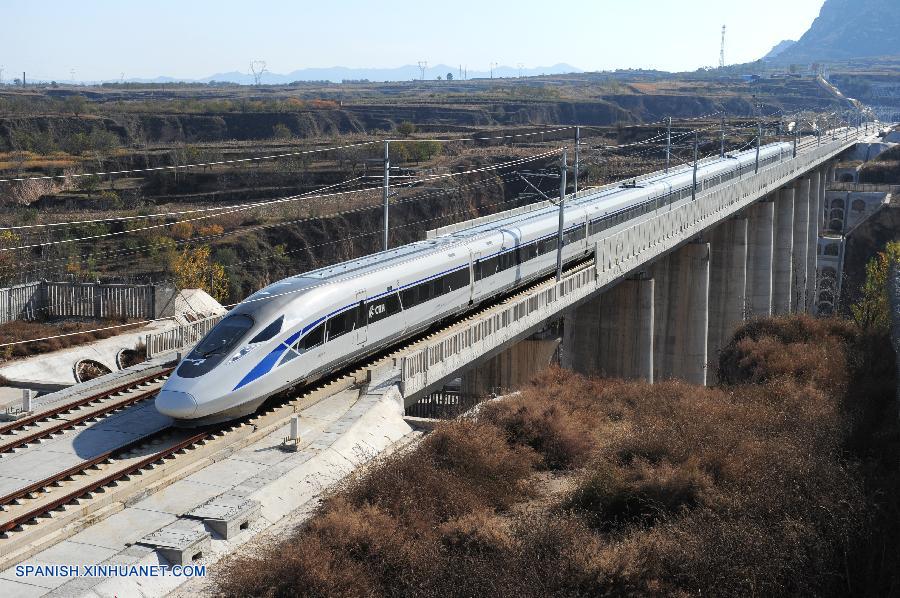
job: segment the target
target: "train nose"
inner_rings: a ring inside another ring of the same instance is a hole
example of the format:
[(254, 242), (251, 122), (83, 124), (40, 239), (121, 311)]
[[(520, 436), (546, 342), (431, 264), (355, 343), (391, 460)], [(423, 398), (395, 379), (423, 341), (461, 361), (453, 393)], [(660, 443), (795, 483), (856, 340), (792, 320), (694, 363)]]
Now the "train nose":
[(191, 394), (182, 392), (166, 390), (161, 390), (155, 400), (155, 407), (161, 413), (176, 419), (187, 419), (192, 417), (196, 412), (198, 408), (198, 404), (195, 398)]

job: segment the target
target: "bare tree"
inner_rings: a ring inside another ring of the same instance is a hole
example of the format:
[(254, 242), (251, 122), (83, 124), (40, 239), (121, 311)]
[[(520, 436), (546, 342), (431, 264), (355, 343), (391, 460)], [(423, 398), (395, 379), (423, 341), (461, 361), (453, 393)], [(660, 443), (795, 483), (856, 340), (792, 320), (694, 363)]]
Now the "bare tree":
[(260, 85), (261, 79), (263, 75), (266, 71), (266, 62), (261, 60), (251, 60), (250, 65), (250, 71), (253, 77), (255, 85)]

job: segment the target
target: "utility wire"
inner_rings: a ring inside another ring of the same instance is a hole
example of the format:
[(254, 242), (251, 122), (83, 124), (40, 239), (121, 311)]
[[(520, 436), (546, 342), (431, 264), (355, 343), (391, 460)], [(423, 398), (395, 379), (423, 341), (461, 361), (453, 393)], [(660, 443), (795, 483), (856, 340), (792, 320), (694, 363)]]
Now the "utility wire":
[[(339, 196), (356, 195), (374, 190), (374, 188), (335, 192), (323, 195), (297, 195), (280, 198), (213, 214), (126, 230), (93, 235), (72, 239), (66, 239), (9, 247), (0, 247), (0, 252), (19, 250), (94, 240), (172, 226), (179, 223), (192, 222), (262, 207), (297, 201), (301, 199), (325, 199)], [(464, 175), (484, 172), (521, 164), (558, 154), (561, 150), (555, 149), (544, 153), (514, 160), (496, 165), (464, 171), (433, 176), (406, 182), (405, 185), (419, 184)]]
[(442, 143), (483, 141), (522, 138), (548, 134), (574, 129), (575, 125), (559, 128), (528, 133), (523, 133), (499, 136), (456, 138), (419, 139), (413, 138), (376, 140), (352, 144), (262, 156), (179, 165), (171, 165), (138, 169), (131, 169), (97, 172), (10, 178), (0, 179), (0, 183), (7, 183), (40, 180), (47, 180), (90, 177), (95, 176), (99, 177), (106, 176), (179, 170), (226, 165), (268, 160), (276, 160), (281, 158), (301, 156), (382, 144), (386, 141), (392, 143), (430, 141)]

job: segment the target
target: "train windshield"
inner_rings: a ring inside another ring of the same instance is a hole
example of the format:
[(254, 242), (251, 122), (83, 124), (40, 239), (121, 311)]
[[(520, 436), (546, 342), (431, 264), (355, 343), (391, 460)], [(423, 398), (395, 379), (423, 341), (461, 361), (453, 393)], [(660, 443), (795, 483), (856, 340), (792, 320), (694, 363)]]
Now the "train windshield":
[(195, 348), (195, 353), (203, 357), (225, 354), (236, 345), (252, 326), (254, 322), (248, 315), (233, 315), (225, 318), (214, 327), (210, 332)]

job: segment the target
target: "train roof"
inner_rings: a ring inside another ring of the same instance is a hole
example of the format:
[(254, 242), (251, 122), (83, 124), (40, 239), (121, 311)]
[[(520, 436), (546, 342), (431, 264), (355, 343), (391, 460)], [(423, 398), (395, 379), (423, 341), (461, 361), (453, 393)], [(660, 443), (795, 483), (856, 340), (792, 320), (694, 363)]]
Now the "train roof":
[[(497, 232), (510, 227), (523, 225), (558, 211), (558, 207), (551, 205), (544, 208), (488, 222), (431, 239), (416, 242), (293, 276), (267, 286), (248, 297), (248, 301), (293, 294), (328, 283), (351, 279), (361, 273), (418, 257), (428, 256), (472, 240), (486, 233)], [(630, 193), (639, 193), (643, 187), (679, 179), (693, 170), (690, 166), (680, 165), (668, 173), (660, 172), (638, 179), (639, 187), (612, 186), (570, 201), (569, 206), (583, 208), (599, 199), (608, 198), (625, 199)], [(721, 159), (713, 158), (700, 168), (721, 164)], [(741, 158), (753, 153), (755, 149), (736, 154)], [(780, 144), (770, 144), (763, 149), (773, 149)]]

